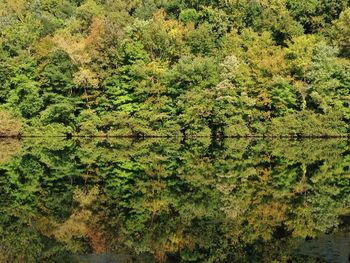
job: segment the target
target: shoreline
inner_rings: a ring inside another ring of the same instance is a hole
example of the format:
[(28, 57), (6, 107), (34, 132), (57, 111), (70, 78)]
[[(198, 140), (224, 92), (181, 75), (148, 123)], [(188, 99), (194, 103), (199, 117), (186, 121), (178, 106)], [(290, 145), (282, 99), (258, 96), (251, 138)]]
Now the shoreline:
[(346, 135), (313, 135), (303, 136), (281, 135), (261, 135), (229, 136), (216, 137), (208, 136), (127, 136), (129, 135), (123, 136), (111, 136), (103, 135), (89, 136), (73, 135), (69, 136), (57, 135), (32, 135), (10, 136), (3, 136), (5, 135), (0, 136), (0, 140), (3, 139), (13, 139), (36, 138), (63, 138), (67, 139), (80, 138), (106, 138), (104, 139), (113, 138), (118, 138), (141, 139), (164, 138), (194, 139), (199, 138), (208, 138), (216, 140), (228, 139), (232, 138), (239, 139), (247, 138), (245, 139), (255, 139), (253, 138), (262, 139), (331, 139), (350, 138), (350, 134)]

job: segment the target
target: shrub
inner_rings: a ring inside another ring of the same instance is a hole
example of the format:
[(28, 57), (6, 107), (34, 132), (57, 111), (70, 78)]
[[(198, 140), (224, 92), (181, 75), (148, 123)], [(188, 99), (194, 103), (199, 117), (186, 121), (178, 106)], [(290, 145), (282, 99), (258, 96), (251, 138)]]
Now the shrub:
[(311, 111), (305, 111), (289, 114), (283, 117), (280, 117), (273, 119), (269, 128), (269, 135), (278, 136), (308, 137), (316, 137), (339, 136), (345, 136), (347, 133), (347, 127), (346, 123), (342, 120), (340, 115), (336, 113), (332, 112), (325, 115), (317, 114)]
[(21, 135), (22, 131), (22, 122), (14, 118), (13, 117), (9, 112), (5, 111), (0, 111), (0, 137), (18, 137)]

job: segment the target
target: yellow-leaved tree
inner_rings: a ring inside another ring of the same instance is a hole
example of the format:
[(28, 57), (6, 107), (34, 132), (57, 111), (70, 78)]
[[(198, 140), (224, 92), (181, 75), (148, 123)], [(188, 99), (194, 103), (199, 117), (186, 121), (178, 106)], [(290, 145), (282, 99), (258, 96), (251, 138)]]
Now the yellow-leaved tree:
[(13, 117), (12, 116), (9, 112), (5, 111), (0, 111), (0, 137), (18, 137), (21, 135), (22, 129), (22, 125), (21, 121), (18, 120)]

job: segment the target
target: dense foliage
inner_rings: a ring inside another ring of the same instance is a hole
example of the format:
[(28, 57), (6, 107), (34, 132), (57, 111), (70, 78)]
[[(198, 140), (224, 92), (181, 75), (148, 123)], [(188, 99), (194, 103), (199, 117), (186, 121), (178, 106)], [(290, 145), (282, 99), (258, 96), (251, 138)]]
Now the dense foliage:
[[(35, 135), (181, 136), (208, 135), (216, 137), (253, 134), (260, 135), (288, 135), (299, 136), (322, 135), (344, 135), (349, 132), (350, 106), (350, 1), (344, 0), (142, 0), (0, 0), (0, 103), (1, 117), (9, 113), (23, 123), (20, 134)], [(7, 125), (0, 118), (1, 126)]]
[[(217, 144), (204, 140), (181, 142), (166, 140), (131, 141), (127, 140), (103, 141), (34, 141), (25, 139), (20, 147), (17, 141), (0, 141), (3, 156), (0, 161), (0, 262), (101, 262), (97, 260), (75, 261), (68, 257), (88, 253), (114, 253), (118, 255), (130, 255), (141, 260), (115, 260), (112, 262), (321, 262), (320, 259), (306, 259), (297, 253), (299, 247), (308, 239), (317, 237), (323, 233), (342, 231), (349, 233), (350, 182), (349, 177), (350, 158), (348, 142), (336, 140), (296, 141), (269, 141), (230, 140)], [(349, 246), (336, 243), (333, 251), (326, 251), (328, 260), (336, 262), (346, 262)], [(345, 253), (345, 260), (333, 258), (341, 255)]]

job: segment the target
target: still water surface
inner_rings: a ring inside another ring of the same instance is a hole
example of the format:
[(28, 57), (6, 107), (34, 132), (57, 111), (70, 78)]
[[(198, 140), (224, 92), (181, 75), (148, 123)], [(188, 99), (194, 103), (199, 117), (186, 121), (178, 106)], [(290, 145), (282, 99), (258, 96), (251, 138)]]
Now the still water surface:
[(128, 139), (77, 139), (73, 140), (49, 139), (25, 139), (21, 140), (0, 140), (0, 262), (166, 262), (348, 262), (350, 246), (350, 143), (345, 140), (267, 140), (229, 139), (218, 142), (202, 139), (183, 141), (172, 139), (151, 139), (140, 141)]

